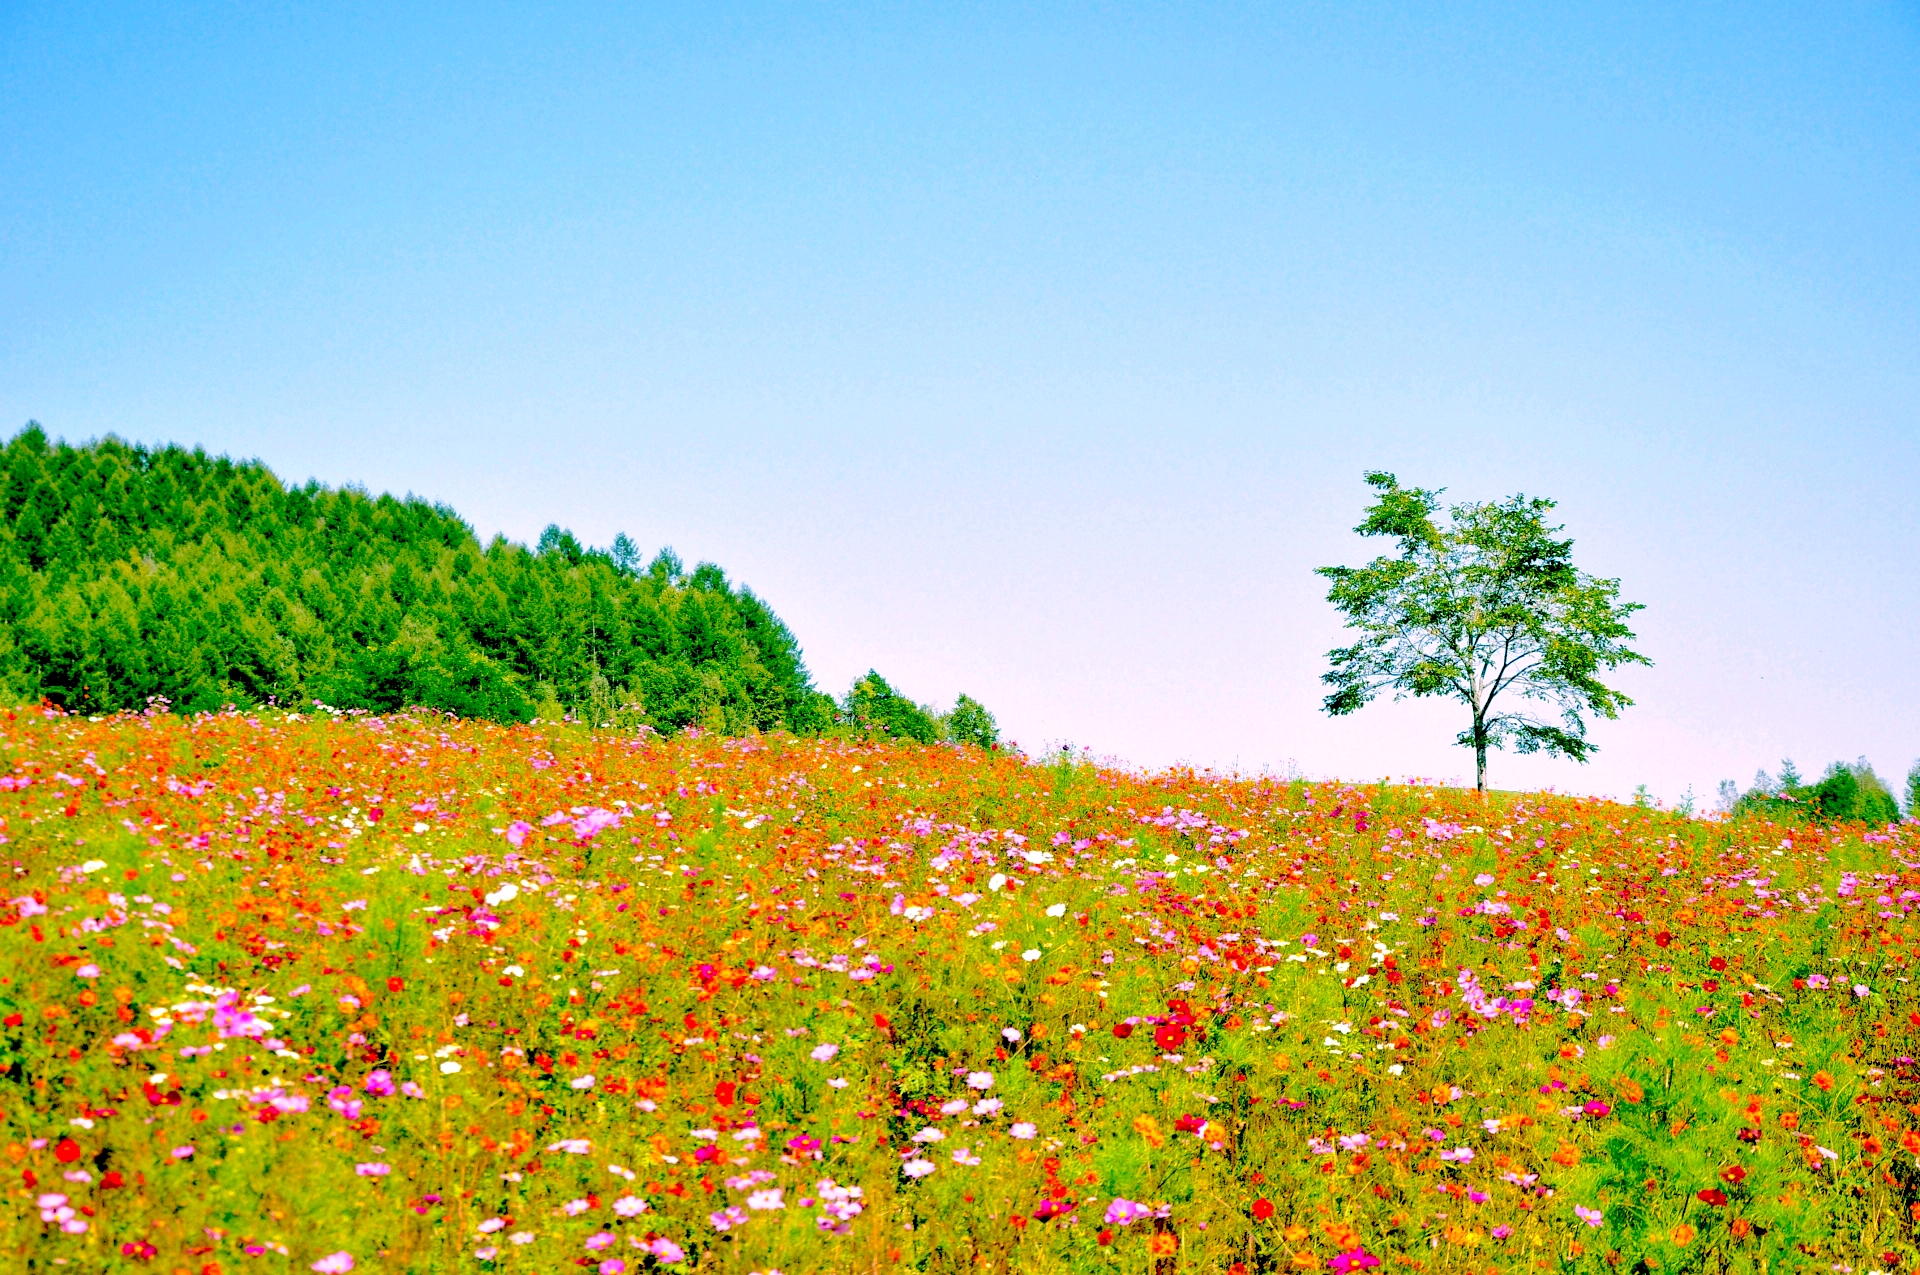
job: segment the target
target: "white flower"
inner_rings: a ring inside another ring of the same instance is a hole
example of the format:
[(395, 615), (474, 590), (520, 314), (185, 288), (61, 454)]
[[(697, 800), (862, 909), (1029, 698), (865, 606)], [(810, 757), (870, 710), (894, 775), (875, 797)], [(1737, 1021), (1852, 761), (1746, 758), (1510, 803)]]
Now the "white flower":
[(910, 1178), (918, 1179), (934, 1172), (935, 1166), (932, 1162), (918, 1157), (905, 1161), (902, 1166), (903, 1173)]
[(997, 892), (1002, 889), (1006, 884), (1008, 879), (1004, 873), (995, 873), (990, 878), (988, 882), (988, 890)]
[(830, 1087), (837, 1089), (843, 1089), (847, 1087), (849, 1083), (846, 1079), (837, 1077), (831, 1079), (827, 1082)]
[(913, 1135), (911, 1140), (918, 1143), (931, 1143), (944, 1140), (945, 1135), (943, 1131), (935, 1127), (927, 1127)]
[(1022, 951), (1022, 960), (1030, 963), (1036, 961), (1041, 958), (1042, 952), (1036, 948), (1032, 948)]
[(1045, 913), (1048, 917), (1059, 918), (1064, 916), (1066, 911), (1066, 905), (1063, 903), (1057, 903), (1047, 907)]
[(969, 1088), (982, 1091), (992, 1089), (994, 1082), (994, 1074), (988, 1071), (975, 1071), (967, 1074), (966, 1083)]
[(627, 1195), (616, 1199), (613, 1203), (613, 1211), (620, 1217), (633, 1217), (647, 1210), (649, 1206), (645, 1200), (638, 1196)]
[(1035, 1137), (1037, 1133), (1037, 1127), (1029, 1122), (1019, 1122), (1011, 1126), (1008, 1133), (1016, 1139), (1029, 1140)]
[(588, 1073), (569, 1082), (570, 1086), (575, 1089), (584, 1091), (592, 1088), (595, 1083), (595, 1077)]
[(440, 1064), (439, 1069), (442, 1074), (450, 1075), (459, 1073), (462, 1069), (459, 1063), (450, 1059)]

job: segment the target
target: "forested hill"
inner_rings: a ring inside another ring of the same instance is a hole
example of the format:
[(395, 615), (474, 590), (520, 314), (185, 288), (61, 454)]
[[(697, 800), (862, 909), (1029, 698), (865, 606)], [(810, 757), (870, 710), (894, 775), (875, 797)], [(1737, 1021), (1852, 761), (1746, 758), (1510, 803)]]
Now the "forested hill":
[(418, 704), (496, 720), (575, 713), (668, 731), (695, 724), (732, 733), (785, 726), (805, 733), (832, 723), (835, 704), (813, 688), (794, 636), (765, 603), (708, 563), (688, 573), (668, 550), (643, 566), (623, 535), (610, 552), (583, 548), (571, 535), (551, 527), (533, 551), (498, 537), (487, 545), (447, 506), (313, 483), (288, 488), (266, 466), (172, 447), (151, 450), (110, 439), (82, 446), (54, 445), (32, 424), (0, 450), (0, 689), (15, 702), (46, 700), (86, 713), (143, 708), (157, 695), (183, 710), (276, 702), (383, 710)]

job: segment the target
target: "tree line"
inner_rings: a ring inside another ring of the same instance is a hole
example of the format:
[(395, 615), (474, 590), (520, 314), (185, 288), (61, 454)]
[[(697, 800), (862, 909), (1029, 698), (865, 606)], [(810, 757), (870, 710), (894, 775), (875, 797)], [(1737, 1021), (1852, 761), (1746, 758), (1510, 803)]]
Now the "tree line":
[[(1863, 756), (1853, 763), (1832, 762), (1818, 780), (1806, 780), (1791, 759), (1783, 761), (1777, 778), (1762, 769), (1744, 793), (1733, 780), (1723, 781), (1719, 788), (1720, 808), (1736, 815), (1755, 814), (1784, 821), (1863, 821), (1873, 825), (1895, 822), (1901, 818), (1901, 800)], [(1920, 761), (1916, 761), (1905, 778), (1905, 804), (1907, 817), (1920, 817)]]
[(497, 536), (486, 543), (447, 505), (315, 482), (287, 486), (266, 465), (173, 446), (148, 448), (110, 437), (79, 446), (53, 442), (32, 422), (0, 450), (0, 692), (15, 702), (47, 701), (86, 714), (142, 709), (159, 700), (185, 711), (270, 704), (390, 711), (414, 705), (500, 721), (566, 718), (660, 730), (848, 732), (993, 745), (998, 735), (991, 714), (966, 695), (946, 714), (914, 703), (872, 671), (837, 700), (815, 688), (794, 635), (762, 599), (709, 562), (688, 570), (670, 548), (645, 562), (624, 533), (602, 551), (551, 525), (532, 549)]

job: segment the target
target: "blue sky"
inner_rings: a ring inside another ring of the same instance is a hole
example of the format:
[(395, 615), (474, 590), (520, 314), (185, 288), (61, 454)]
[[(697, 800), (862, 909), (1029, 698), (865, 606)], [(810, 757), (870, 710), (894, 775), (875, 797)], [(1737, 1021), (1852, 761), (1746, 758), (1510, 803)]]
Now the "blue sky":
[(1356, 778), (1469, 773), (1451, 706), (1384, 703), (1337, 722), (1317, 713), (1324, 652), (1342, 637), (1311, 567), (1360, 560), (1365, 468), (1472, 500), (1521, 492), (1556, 497), (1583, 566), (1622, 579), (1653, 667), (1621, 678), (1640, 704), (1598, 731), (1593, 763), (1498, 759), (1497, 784), (1674, 796), (1795, 756), (1804, 771), (1864, 753), (1887, 775), (1920, 756), (1920, 15), (1914, 6), (1395, 6), (681, 7), (52, 6), (12, 3), (0, 23), (0, 428), (197, 443), (307, 476), (448, 500), (484, 534), (528, 539), (553, 520), (602, 545), (617, 532), (719, 563), (774, 602), (830, 691), (873, 665), (921, 700), (980, 697), (1024, 745), (1068, 741), (1135, 762), (1286, 767)]

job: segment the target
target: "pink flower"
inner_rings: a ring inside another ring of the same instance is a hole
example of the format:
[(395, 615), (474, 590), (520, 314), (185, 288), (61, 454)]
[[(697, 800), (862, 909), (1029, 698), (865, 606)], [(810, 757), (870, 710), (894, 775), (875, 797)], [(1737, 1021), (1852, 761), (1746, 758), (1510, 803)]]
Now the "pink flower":
[(191, 1145), (185, 1145), (174, 1148), (171, 1154), (173, 1158), (183, 1161), (190, 1159), (195, 1155), (195, 1148)]
[(507, 827), (505, 835), (509, 843), (516, 848), (520, 847), (524, 842), (527, 835), (533, 830), (531, 825), (524, 821), (516, 820)]
[(624, 1195), (614, 1201), (612, 1207), (615, 1214), (624, 1218), (636, 1216), (648, 1209), (648, 1204), (643, 1198), (633, 1195)]
[(368, 1177), (387, 1176), (391, 1171), (390, 1165), (382, 1162), (367, 1162), (357, 1164), (355, 1169), (357, 1176)]
[(824, 1062), (832, 1060), (838, 1053), (840, 1048), (837, 1044), (827, 1043), (815, 1047), (810, 1053), (810, 1057), (816, 1061)]
[(376, 1096), (392, 1096), (396, 1091), (390, 1072), (384, 1069), (377, 1069), (369, 1074), (364, 1085), (365, 1091)]
[(1591, 1227), (1597, 1228), (1603, 1225), (1604, 1215), (1601, 1210), (1589, 1209), (1582, 1206), (1575, 1206), (1575, 1212), (1577, 1216)]
[(599, 1275), (623, 1275), (627, 1268), (623, 1259), (616, 1257), (611, 1257), (602, 1261), (597, 1268)]
[(337, 1251), (312, 1264), (311, 1269), (324, 1275), (342, 1275), (353, 1270), (355, 1265), (354, 1258), (347, 1251)]

